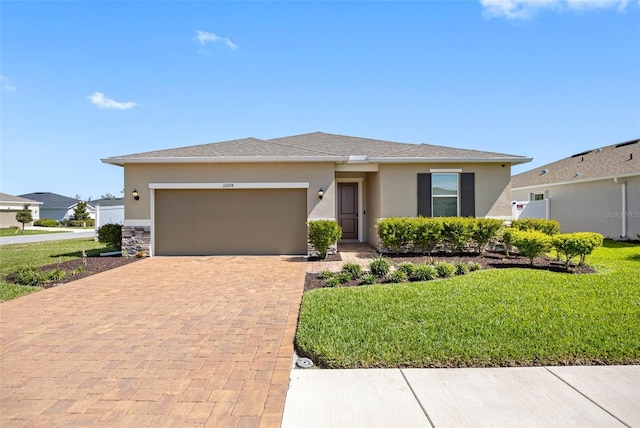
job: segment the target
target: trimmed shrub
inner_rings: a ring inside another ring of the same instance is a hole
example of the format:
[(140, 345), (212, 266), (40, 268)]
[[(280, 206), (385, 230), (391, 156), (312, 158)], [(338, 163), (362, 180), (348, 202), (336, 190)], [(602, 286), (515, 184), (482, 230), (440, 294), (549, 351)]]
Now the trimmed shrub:
[(70, 220), (68, 223), (69, 226), (74, 227), (91, 227), (95, 225), (95, 220), (90, 218), (88, 218), (84, 220)]
[(505, 252), (508, 259), (511, 255), (511, 252), (513, 252), (513, 233), (518, 230), (511, 227), (507, 227), (502, 229), (499, 233), (502, 238), (505, 249)]
[(344, 273), (348, 274), (351, 280), (355, 280), (359, 278), (362, 272), (362, 269), (360, 265), (356, 263), (347, 263), (342, 266), (342, 273)]
[(461, 275), (465, 275), (469, 273), (470, 269), (469, 265), (462, 262), (458, 262), (454, 264), (454, 274), (457, 276)]
[(326, 258), (327, 252), (330, 246), (338, 241), (342, 235), (342, 230), (337, 222), (333, 220), (316, 220), (308, 222), (309, 243), (317, 250), (321, 259)]
[(398, 270), (395, 270), (388, 275), (388, 282), (395, 283), (400, 283), (407, 282), (408, 278), (406, 273), (402, 271)]
[(440, 278), (449, 278), (453, 276), (455, 272), (456, 268), (452, 264), (445, 262), (439, 262), (434, 265), (435, 268), (437, 273)]
[(454, 253), (461, 252), (464, 247), (471, 239), (475, 224), (475, 218), (445, 217), (440, 219), (443, 223), (443, 228), (441, 234), (442, 241), (448, 249), (449, 251)]
[(376, 280), (377, 279), (375, 275), (371, 274), (366, 274), (361, 277), (361, 284), (364, 285), (370, 285), (375, 284)]
[(436, 270), (434, 266), (429, 264), (419, 264), (416, 265), (411, 279), (414, 281), (427, 281), (435, 279), (438, 275)]
[(415, 269), (415, 265), (411, 263), (407, 262), (404, 262), (399, 265), (398, 264), (397, 270), (398, 270), (405, 273), (408, 278), (411, 278)]
[(552, 246), (552, 238), (548, 235), (542, 232), (534, 230), (526, 231), (521, 231), (519, 230), (512, 233), (512, 242), (514, 246), (518, 248), (520, 254), (530, 259), (530, 263), (533, 267), (535, 258), (549, 251)]
[(557, 234), (552, 239), (552, 244), (560, 256), (564, 256), (566, 269), (569, 270), (570, 266), (570, 261), (575, 257), (580, 256), (579, 266), (583, 265), (585, 257), (593, 252), (595, 248), (602, 246), (604, 237), (600, 233), (586, 232), (579, 232), (575, 233)]
[(379, 220), (377, 224), (378, 235), (383, 246), (387, 248), (391, 248), (398, 255), (402, 248), (408, 246), (413, 240), (413, 219), (406, 218), (402, 218), (387, 218)]
[(110, 224), (112, 223), (104, 225), (98, 229), (98, 239), (100, 243), (117, 248), (119, 251), (122, 246), (122, 226), (118, 224)]
[(479, 263), (475, 262), (468, 262), (469, 271), (472, 272), (481, 270), (482, 266)]
[(558, 221), (554, 220), (527, 218), (525, 219), (513, 220), (511, 226), (517, 230), (526, 231), (532, 231), (530, 230), (538, 231), (550, 236), (560, 233), (560, 225)]
[(380, 256), (369, 263), (369, 269), (372, 274), (378, 278), (384, 278), (389, 272), (391, 264), (386, 258)]
[(414, 246), (420, 250), (422, 254), (428, 253), (430, 255), (434, 247), (439, 243), (443, 227), (443, 222), (438, 218), (432, 218), (420, 217), (415, 219), (414, 236)]
[(38, 219), (34, 221), (34, 226), (49, 227), (54, 227), (58, 226), (58, 222), (52, 219), (45, 218), (43, 219)]
[(503, 225), (503, 221), (502, 220), (487, 218), (477, 218), (475, 221), (476, 223), (471, 237), (475, 242), (477, 246), (477, 250), (480, 255), (483, 252), (487, 244), (496, 236)]

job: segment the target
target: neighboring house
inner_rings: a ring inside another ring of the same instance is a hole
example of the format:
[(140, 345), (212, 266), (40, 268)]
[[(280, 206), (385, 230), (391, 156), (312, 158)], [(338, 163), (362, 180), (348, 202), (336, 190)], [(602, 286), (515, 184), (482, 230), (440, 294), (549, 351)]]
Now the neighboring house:
[[(74, 210), (79, 201), (80, 200), (49, 192), (37, 192), (29, 194), (21, 195), (20, 196), (38, 201), (42, 203), (40, 210), (40, 218), (47, 218), (59, 221), (74, 219)], [(89, 213), (90, 218), (95, 218), (95, 211), (93, 203), (87, 203), (87, 210)]]
[(512, 179), (512, 197), (513, 201), (548, 200), (549, 218), (559, 221), (562, 232), (589, 231), (598, 232), (609, 238), (618, 239), (636, 239), (640, 231), (640, 140), (632, 140), (626, 142), (585, 151), (541, 167), (516, 175)]
[(95, 207), (95, 229), (97, 230), (105, 224), (123, 224), (124, 220), (124, 198), (110, 198), (106, 199), (91, 200), (91, 204)]
[(343, 240), (367, 242), (377, 246), (376, 220), (396, 216), (435, 216), (450, 215), (510, 218), (510, 165), (531, 161), (526, 157), (422, 144), (408, 144), (320, 133), (265, 140), (251, 138), (106, 158), (103, 162), (124, 167), (125, 197), (125, 218), (123, 232), (123, 246), (131, 253), (144, 250), (153, 255), (264, 254), (307, 254), (307, 220), (336, 219), (343, 229)]
[[(40, 206), (40, 202), (22, 197), (10, 195), (5, 193), (0, 193), (0, 228), (7, 228), (13, 226), (17, 226), (22, 227), (22, 224), (16, 221), (16, 216), (17, 212), (22, 210), (25, 204), (29, 204), (29, 209), (32, 214), (33, 220), (39, 219)], [(25, 224), (25, 226), (33, 224)]]

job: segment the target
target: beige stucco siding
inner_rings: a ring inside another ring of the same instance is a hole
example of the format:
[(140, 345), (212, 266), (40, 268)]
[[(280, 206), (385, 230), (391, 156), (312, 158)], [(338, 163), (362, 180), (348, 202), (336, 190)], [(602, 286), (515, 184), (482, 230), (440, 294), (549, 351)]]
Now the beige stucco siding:
[(377, 218), (400, 216), (416, 216), (418, 211), (417, 200), (417, 173), (430, 173), (432, 169), (462, 169), (462, 172), (468, 172), (475, 173), (475, 207), (476, 217), (509, 217), (511, 213), (510, 200), (510, 165), (478, 163), (476, 164), (386, 164), (380, 165), (379, 174), (380, 198), (380, 212)]
[[(334, 163), (261, 163), (259, 164), (127, 164), (124, 169), (125, 182), (125, 212), (126, 220), (151, 219), (149, 183), (253, 183), (276, 182), (308, 182), (309, 186), (307, 194), (307, 210), (309, 218), (335, 218), (335, 208)], [(141, 196), (138, 202), (132, 198), (131, 192), (135, 187)], [(322, 200), (318, 198), (318, 191), (321, 187), (326, 195)]]
[[(602, 233), (606, 238), (619, 239), (622, 232), (622, 217), (625, 216), (627, 221), (627, 236), (634, 240), (640, 232), (640, 176), (635, 177), (621, 178), (618, 183), (610, 179), (563, 185), (534, 187), (523, 189), (515, 189), (512, 193), (512, 199), (519, 201), (528, 201), (531, 193), (547, 193), (550, 205), (550, 218), (559, 221), (562, 232), (592, 231)], [(627, 207), (625, 214), (622, 210), (622, 181), (627, 182)]]

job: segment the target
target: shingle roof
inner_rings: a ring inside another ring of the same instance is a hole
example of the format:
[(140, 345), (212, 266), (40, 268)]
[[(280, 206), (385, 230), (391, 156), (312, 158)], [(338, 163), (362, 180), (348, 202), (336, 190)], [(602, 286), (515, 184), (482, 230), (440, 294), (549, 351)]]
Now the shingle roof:
[(259, 162), (272, 161), (347, 162), (352, 155), (377, 162), (410, 161), (488, 161), (518, 163), (529, 162), (529, 158), (512, 155), (423, 144), (419, 145), (315, 132), (308, 134), (265, 140), (251, 138), (133, 154), (102, 159), (103, 162), (119, 165), (127, 163), (160, 162)]
[(37, 201), (44, 203), (41, 208), (46, 209), (67, 209), (79, 202), (79, 200), (61, 195), (49, 192), (36, 192), (28, 194), (21, 195), (19, 196)]
[(512, 188), (516, 188), (572, 182), (586, 181), (601, 178), (608, 178), (620, 176), (640, 175), (640, 139), (585, 151), (549, 164), (512, 176)]
[(91, 200), (89, 203), (94, 206), (99, 205), (103, 207), (110, 206), (117, 206), (124, 205), (124, 198), (109, 198), (107, 199), (103, 199)]
[(24, 203), (31, 204), (38, 204), (39, 202), (35, 200), (22, 197), (18, 196), (15, 196), (0, 192), (0, 202), (19, 203), (26, 204)]

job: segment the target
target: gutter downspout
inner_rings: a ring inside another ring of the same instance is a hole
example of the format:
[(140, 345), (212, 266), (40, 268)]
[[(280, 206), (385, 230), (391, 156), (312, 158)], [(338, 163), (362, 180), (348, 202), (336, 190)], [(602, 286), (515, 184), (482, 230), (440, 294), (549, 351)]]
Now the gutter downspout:
[[(622, 227), (620, 238), (623, 239), (628, 239), (627, 232), (627, 181), (621, 181), (621, 209), (622, 213), (621, 220), (621, 229)], [(614, 182), (619, 183), (618, 177), (614, 178)]]

